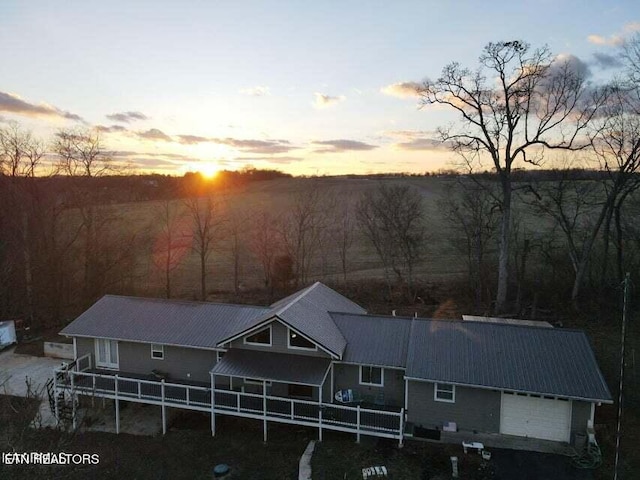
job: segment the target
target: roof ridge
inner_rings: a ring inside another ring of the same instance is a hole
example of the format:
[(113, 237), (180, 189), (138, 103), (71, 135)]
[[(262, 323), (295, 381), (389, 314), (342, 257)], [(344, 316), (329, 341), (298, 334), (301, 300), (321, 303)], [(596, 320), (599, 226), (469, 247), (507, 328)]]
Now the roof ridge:
[(297, 302), (318, 285), (321, 283), (317, 281), (312, 285), (300, 291), (298, 296), (296, 296), (290, 301), (274, 313), (274, 315), (278, 316), (285, 312), (290, 306)]
[(131, 295), (104, 294), (101, 299), (106, 297), (127, 299), (145, 301), (151, 301), (164, 303), (204, 305), (217, 305), (234, 307), (249, 308), (268, 310), (269, 306), (264, 306), (249, 304), (228, 303), (222, 302), (215, 302), (181, 299), (171, 299), (155, 297), (143, 297)]

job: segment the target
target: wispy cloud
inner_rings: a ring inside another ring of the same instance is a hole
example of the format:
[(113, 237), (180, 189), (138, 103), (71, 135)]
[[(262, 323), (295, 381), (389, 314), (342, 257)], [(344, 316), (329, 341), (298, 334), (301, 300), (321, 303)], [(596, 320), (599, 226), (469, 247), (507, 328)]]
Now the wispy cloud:
[(193, 145), (195, 144), (211, 142), (212, 140), (207, 137), (198, 136), (194, 135), (190, 135), (178, 135), (177, 137), (179, 143), (187, 145)]
[(129, 111), (125, 112), (121, 112), (107, 115), (106, 116), (109, 120), (122, 123), (129, 123), (133, 121), (144, 120), (148, 120), (146, 119), (150, 118), (141, 112), (137, 111)]
[(624, 25), (621, 32), (618, 32), (607, 37), (595, 34), (592, 34), (587, 37), (588, 42), (598, 45), (609, 46), (620, 46), (624, 44), (627, 37), (635, 32), (640, 31), (640, 22), (631, 22)]
[(289, 164), (304, 160), (304, 157), (288, 156), (275, 157), (271, 156), (264, 157), (239, 157), (238, 160), (254, 162), (253, 161), (275, 164)]
[(399, 98), (414, 98), (419, 96), (419, 91), (422, 85), (417, 82), (409, 81), (404, 82), (400, 82), (389, 85), (381, 88), (381, 93)]
[(125, 132), (128, 130), (124, 127), (119, 125), (103, 126), (105, 125), (97, 125), (95, 128), (99, 131), (103, 133), (118, 133)]
[(316, 92), (314, 94), (315, 98), (314, 105), (316, 108), (321, 109), (327, 108), (333, 106), (346, 100), (346, 96), (332, 96)]
[(394, 147), (398, 149), (411, 151), (432, 150), (443, 150), (448, 149), (447, 144), (443, 141), (431, 138), (414, 138), (407, 141), (394, 144)]
[(317, 145), (320, 147), (313, 150), (317, 153), (338, 153), (348, 151), (366, 151), (378, 148), (377, 146), (358, 141), (343, 139), (336, 139), (338, 140), (316, 141), (312, 142), (313, 145)]
[(434, 132), (427, 131), (423, 130), (390, 130), (382, 132), (382, 135), (388, 137), (404, 139), (411, 139), (423, 137), (434, 134)]
[(212, 138), (211, 141), (215, 143), (227, 145), (238, 149), (245, 152), (261, 154), (272, 154), (285, 153), (297, 148), (298, 147), (292, 145), (288, 140), (267, 140), (245, 139), (228, 138)]
[(0, 91), (0, 111), (6, 112), (19, 115), (31, 117), (52, 117), (85, 122), (80, 116), (44, 103), (38, 104), (29, 103), (17, 95)]
[(137, 132), (136, 135), (144, 140), (157, 141), (170, 142), (174, 140), (171, 137), (160, 130), (155, 128), (142, 132)]
[(239, 89), (239, 93), (250, 96), (265, 96), (270, 95), (270, 92), (269, 87), (265, 86), (256, 86), (254, 87), (245, 88), (240, 90)]

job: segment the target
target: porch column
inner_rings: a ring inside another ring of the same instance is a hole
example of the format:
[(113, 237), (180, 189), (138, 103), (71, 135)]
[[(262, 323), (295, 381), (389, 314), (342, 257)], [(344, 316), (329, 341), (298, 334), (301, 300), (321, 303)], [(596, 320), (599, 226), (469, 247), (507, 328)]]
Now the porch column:
[(59, 402), (58, 397), (59, 393), (58, 386), (58, 374), (57, 370), (54, 370), (54, 399), (55, 413), (56, 423), (58, 424), (60, 423), (59, 414)]
[(69, 371), (70, 381), (70, 394), (72, 405), (72, 429), (75, 431), (77, 427), (76, 416), (76, 402), (75, 395), (74, 378), (73, 371)]
[(318, 406), (319, 408), (318, 412), (319, 424), (319, 440), (321, 443), (323, 439), (322, 420), (323, 414), (322, 393), (322, 386), (320, 386), (319, 388), (318, 386), (319, 396), (319, 402)]
[(331, 361), (330, 382), (330, 403), (334, 403), (335, 382), (334, 381), (334, 367), (335, 363)]
[(402, 408), (400, 413), (399, 430), (399, 448), (403, 448), (404, 428), (404, 420), (405, 412), (404, 408)]
[(119, 434), (120, 426), (119, 406), (118, 391), (118, 375), (116, 374), (114, 379), (115, 405), (115, 418), (116, 434)]
[(263, 380), (263, 440), (266, 444), (267, 440), (267, 409), (266, 388), (266, 380)]
[(164, 379), (161, 379), (161, 400), (162, 422), (162, 430), (164, 436), (166, 433), (166, 417), (165, 396), (165, 383)]
[(215, 375), (212, 373), (210, 373), (211, 381), (211, 428), (212, 436), (215, 436), (216, 423), (215, 414)]

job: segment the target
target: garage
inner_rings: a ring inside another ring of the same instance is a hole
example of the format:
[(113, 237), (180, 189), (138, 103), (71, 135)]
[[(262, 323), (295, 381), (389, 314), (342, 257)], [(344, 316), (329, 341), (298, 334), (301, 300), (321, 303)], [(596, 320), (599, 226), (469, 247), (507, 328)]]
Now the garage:
[(500, 433), (556, 441), (569, 442), (570, 433), (572, 408), (572, 401), (544, 398), (537, 396), (502, 392)]

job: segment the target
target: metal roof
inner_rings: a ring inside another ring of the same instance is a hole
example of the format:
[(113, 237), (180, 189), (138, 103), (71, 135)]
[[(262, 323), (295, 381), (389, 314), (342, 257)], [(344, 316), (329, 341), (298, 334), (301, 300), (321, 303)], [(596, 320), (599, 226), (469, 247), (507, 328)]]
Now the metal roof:
[(484, 322), (428, 320), (416, 319), (412, 323), (408, 353), (406, 377), (441, 382), (588, 400), (610, 402), (611, 395), (597, 364), (593, 351), (584, 332), (575, 330), (494, 324)]
[(406, 364), (408, 346), (412, 317), (392, 317), (371, 315), (338, 313), (332, 312), (331, 316), (347, 341), (347, 345), (342, 360), (349, 363), (395, 367), (405, 368)]
[(231, 339), (268, 322), (276, 317), (338, 357), (342, 356), (347, 343), (339, 328), (335, 324), (329, 313), (331, 311), (360, 314), (367, 313), (364, 309), (345, 297), (319, 282), (317, 282), (310, 286), (273, 304), (269, 310), (257, 318), (245, 329), (240, 328), (219, 343), (224, 343)]
[(264, 307), (142, 298), (106, 295), (99, 300), (60, 332), (62, 335), (90, 337), (204, 348), (215, 348), (219, 340), (227, 336), (232, 332), (243, 328), (269, 309)]
[(229, 350), (218, 364), (212, 369), (211, 373), (218, 375), (248, 378), (262, 380), (270, 380), (287, 383), (294, 383), (317, 386), (321, 386), (332, 362), (327, 358), (252, 350), (236, 348)]

